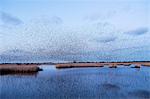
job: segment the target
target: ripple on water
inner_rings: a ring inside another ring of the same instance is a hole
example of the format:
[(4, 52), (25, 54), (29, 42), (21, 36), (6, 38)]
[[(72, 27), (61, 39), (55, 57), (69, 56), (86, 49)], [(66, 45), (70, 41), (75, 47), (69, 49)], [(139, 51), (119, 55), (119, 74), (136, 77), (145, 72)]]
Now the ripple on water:
[(136, 91), (129, 92), (129, 95), (133, 97), (136, 97), (142, 99), (150, 99), (150, 91), (144, 90), (134, 90)]

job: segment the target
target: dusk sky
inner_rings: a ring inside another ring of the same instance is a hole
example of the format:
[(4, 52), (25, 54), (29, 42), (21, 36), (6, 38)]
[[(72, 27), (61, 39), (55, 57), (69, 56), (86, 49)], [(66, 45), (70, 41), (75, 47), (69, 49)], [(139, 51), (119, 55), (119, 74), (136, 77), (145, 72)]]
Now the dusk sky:
[(12, 55), (17, 56), (32, 55), (50, 56), (61, 57), (60, 60), (79, 60), (77, 61), (87, 60), (83, 58), (92, 57), (87, 59), (89, 61), (97, 60), (110, 61), (114, 60), (117, 61), (145, 60), (146, 61), (150, 60), (150, 31), (149, 33), (150, 25), (150, 0), (0, 0), (0, 52), (1, 60), (5, 60), (4, 56), (7, 55), (7, 57)]

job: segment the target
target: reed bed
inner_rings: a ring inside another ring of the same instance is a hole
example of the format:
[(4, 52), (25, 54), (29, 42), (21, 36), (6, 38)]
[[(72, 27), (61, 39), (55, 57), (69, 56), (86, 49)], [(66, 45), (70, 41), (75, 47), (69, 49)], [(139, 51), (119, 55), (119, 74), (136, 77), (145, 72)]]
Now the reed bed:
[(99, 67), (108, 66), (110, 68), (117, 68), (117, 66), (122, 66), (120, 65), (129, 66), (132, 64), (136, 65), (135, 66), (135, 68), (140, 68), (142, 66), (146, 66), (150, 67), (150, 62), (109, 62), (111, 63), (107, 62), (109, 63), (105, 62), (107, 63), (60, 63), (56, 64), (56, 68), (72, 68), (76, 67), (74, 68), (81, 67)]
[(37, 72), (43, 70), (41, 69), (36, 65), (0, 65), (0, 75), (8, 74), (19, 73), (32, 73)]

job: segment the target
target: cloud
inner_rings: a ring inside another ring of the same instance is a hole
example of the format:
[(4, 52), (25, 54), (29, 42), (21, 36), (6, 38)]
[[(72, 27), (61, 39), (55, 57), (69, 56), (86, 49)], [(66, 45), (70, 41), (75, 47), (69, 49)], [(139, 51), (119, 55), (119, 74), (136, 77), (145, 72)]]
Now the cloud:
[(113, 37), (109, 36), (111, 37), (108, 36), (106, 37), (96, 38), (95, 41), (98, 42), (103, 43), (107, 43), (115, 41), (117, 38), (118, 37)]
[[(5, 51), (7, 48), (9, 52), (7, 58), (9, 55), (20, 56), (26, 55), (27, 56), (34, 54), (35, 57), (37, 55), (45, 57), (42, 60), (47, 59), (54, 58), (62, 60), (79, 60), (84, 58), (85, 60), (88, 55), (88, 59), (93, 59), (106, 58), (103, 60), (110, 60), (117, 56), (115, 56), (111, 55), (111, 52), (110, 50), (116, 49), (118, 46), (118, 48), (122, 48), (124, 46), (126, 46), (123, 42), (121, 46), (121, 47), (120, 46), (117, 41), (123, 38), (121, 33), (117, 31), (117, 30), (115, 26), (109, 22), (99, 22), (86, 24), (84, 28), (80, 26), (73, 27), (73, 28), (69, 26), (64, 26), (67, 24), (61, 24), (63, 23), (62, 19), (56, 16), (52, 17), (50, 17), (37, 19), (35, 18), (28, 23), (26, 23), (22, 25), (18, 28), (19, 27), (11, 29), (13, 30), (8, 30), (7, 32), (3, 29), (4, 33), (8, 33), (12, 32), (13, 33), (8, 36), (2, 38), (4, 38), (5, 45), (4, 43)], [(108, 53), (110, 53), (110, 54), (106, 55), (102, 55), (99, 53), (94, 54), (95, 51), (103, 53), (108, 51)], [(23, 51), (17, 50), (10, 50), (14, 48), (12, 47), (14, 46), (19, 49), (19, 48), (23, 49)], [(127, 42), (127, 47), (133, 44), (131, 44)], [(33, 54), (26, 54), (26, 52), (25, 51), (30, 52)], [(85, 52), (91, 52), (90, 56)], [(9, 42), (10, 38), (11, 36), (11, 43)], [(120, 51), (115, 52), (118, 54), (119, 52)], [(6, 46), (11, 46), (9, 48)]]
[(38, 24), (46, 26), (47, 25), (53, 25), (54, 26), (63, 24), (63, 22), (62, 18), (61, 18), (57, 16), (48, 17), (44, 16), (42, 16), (35, 18), (31, 19), (30, 23), (33, 24), (37, 23), (36, 24), (36, 25), (40, 25)]
[(129, 51), (133, 50), (135, 51), (136, 50), (150, 50), (150, 46), (148, 45), (143, 45), (141, 46), (134, 46), (121, 48), (113, 50), (112, 49), (113, 52), (122, 51), (131, 50)]
[(52, 23), (58, 24), (62, 24), (63, 22), (61, 18), (57, 16), (53, 16), (51, 19)]
[(10, 49), (12, 50), (8, 50), (4, 52), (3, 51), (3, 55), (18, 56), (31, 55), (33, 53), (19, 49)]
[[(26, 23), (22, 25), (18, 28), (13, 28), (11, 31), (14, 33), (10, 34), (14, 37), (11, 37), (11, 39), (12, 43), (8, 45), (14, 44), (12, 45), (19, 49), (20, 48), (31, 51), (31, 52), (39, 54), (43, 54), (46, 55), (46, 54), (54, 56), (59, 55), (69, 55), (81, 53), (82, 49), (83, 51), (85, 46), (86, 46), (85, 42), (76, 32), (76, 31), (71, 28), (67, 27), (62, 24), (63, 25), (59, 25), (62, 23), (62, 19), (58, 17), (42, 18), (40, 16), (40, 18), (32, 20), (28, 23)], [(19, 42), (20, 42), (17, 46), (16, 41)], [(5, 38), (9, 38), (6, 36), (2, 37)], [(8, 44), (8, 42), (7, 41), (4, 45)], [(10, 30), (7, 31), (9, 34)], [(11, 49), (10, 47), (9, 49)]]
[(95, 21), (108, 19), (114, 16), (117, 12), (116, 10), (110, 10), (112, 11), (107, 11), (99, 13), (99, 12), (88, 15), (83, 19), (90, 21)]
[(95, 41), (93, 42), (100, 43), (107, 43), (112, 42), (116, 40), (118, 36), (118, 35), (116, 34), (120, 32), (117, 32), (117, 30), (114, 25), (108, 22), (98, 22), (93, 25), (94, 28), (92, 32), (94, 31), (93, 35), (92, 35), (89, 37), (92, 42)]
[(16, 25), (22, 24), (23, 23), (21, 19), (20, 21), (20, 19), (16, 17), (11, 15), (11, 14), (3, 12), (1, 12), (0, 17), (1, 21), (5, 24)]
[(138, 28), (138, 29), (126, 32), (124, 33), (126, 34), (136, 36), (145, 34), (149, 31), (148, 28), (144, 27), (145, 28)]

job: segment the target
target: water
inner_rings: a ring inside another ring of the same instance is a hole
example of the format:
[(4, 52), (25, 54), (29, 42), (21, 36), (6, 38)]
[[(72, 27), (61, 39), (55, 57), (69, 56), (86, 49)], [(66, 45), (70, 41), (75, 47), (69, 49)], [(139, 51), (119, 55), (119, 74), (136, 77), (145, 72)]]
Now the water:
[(150, 68), (148, 67), (143, 67), (139, 69), (127, 67), (110, 68), (106, 67), (84, 68), (59, 69), (57, 69), (53, 66), (43, 65), (44, 66), (40, 66), (45, 70), (41, 71), (37, 74), (33, 75), (10, 75), (0, 76), (0, 99), (149, 99), (150, 97)]

